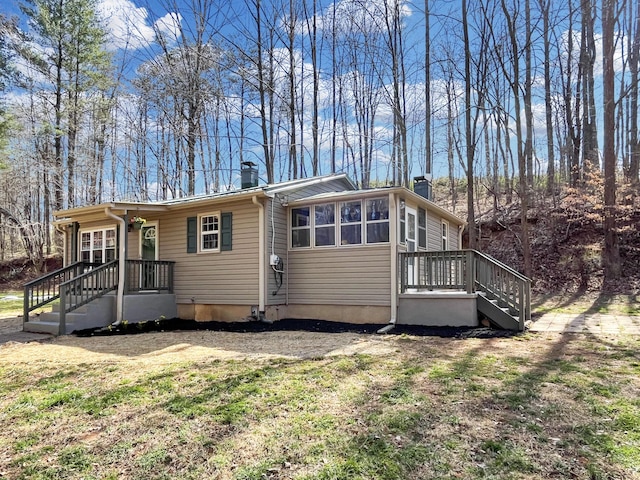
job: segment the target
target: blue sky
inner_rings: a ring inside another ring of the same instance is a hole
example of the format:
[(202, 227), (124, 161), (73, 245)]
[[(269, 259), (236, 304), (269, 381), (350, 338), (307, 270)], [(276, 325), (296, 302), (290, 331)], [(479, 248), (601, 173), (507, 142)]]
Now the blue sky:
[[(178, 40), (179, 24), (188, 29), (191, 16), (191, 2), (135, 2), (131, 0), (99, 0), (99, 10), (109, 31), (109, 48), (120, 59), (126, 48), (130, 74), (139, 62), (152, 58), (159, 50), (153, 45), (157, 31), (167, 38)], [(432, 1), (436, 10), (432, 20), (434, 59), (460, 37), (460, 32), (450, 28), (458, 14), (459, 2)], [(420, 159), (421, 143), (419, 124), (424, 117), (424, 84), (417, 73), (406, 87), (410, 129), (417, 125), (411, 138), (415, 154), (411, 175), (421, 175)], [(232, 2), (221, 2), (221, 7), (212, 12), (210, 30), (217, 35), (231, 35), (232, 21), (236, 33), (242, 31), (246, 36), (251, 34), (250, 16), (242, 8), (246, 2), (236, 0)], [(424, 28), (423, 24), (422, 5), (404, 4), (403, 18), (406, 24), (406, 44), (411, 46), (407, 63), (410, 69), (421, 69)], [(434, 123), (438, 128), (446, 111), (447, 99), (444, 82), (439, 77), (442, 73), (437, 63), (432, 68), (433, 79), (431, 87), (433, 102)], [(359, 3), (347, 0), (338, 0), (336, 7), (339, 19), (354, 18), (362, 24), (367, 24), (367, 8), (371, 8), (372, 1)], [(446, 159), (444, 155), (443, 131), (441, 127), (434, 132), (436, 157), (434, 163), (436, 177), (446, 173)], [(381, 105), (377, 113), (379, 117), (378, 133), (381, 138), (389, 137), (392, 113), (388, 106)], [(539, 138), (544, 137), (544, 105), (538, 92), (534, 106), (534, 123)], [(376, 153), (377, 176), (384, 179), (388, 170), (388, 149), (380, 149)], [(319, 27), (331, 11), (331, 2), (319, 2)], [(11, 0), (0, 8), (5, 14), (19, 14), (18, 2)], [(354, 5), (361, 5), (360, 17), (340, 14), (348, 5), (352, 10)], [(251, 156), (258, 158), (261, 154), (261, 148), (248, 146)], [(299, 52), (300, 62), (308, 64), (304, 68), (310, 68), (308, 55)], [(328, 85), (333, 79), (326, 77), (324, 95), (328, 95)], [(460, 97), (463, 87), (458, 83), (454, 95)], [(461, 111), (462, 105), (459, 100), (455, 102), (454, 110)], [(354, 26), (350, 22), (342, 27), (347, 31)], [(595, 74), (600, 70), (599, 53)], [(537, 147), (540, 154), (545, 155), (545, 148)], [(304, 138), (308, 141), (312, 137), (307, 133)], [(600, 42), (597, 38), (596, 46), (599, 50)], [(325, 162), (323, 174), (328, 170)], [(538, 89), (543, 84), (537, 82)], [(460, 175), (461, 169), (456, 167)]]

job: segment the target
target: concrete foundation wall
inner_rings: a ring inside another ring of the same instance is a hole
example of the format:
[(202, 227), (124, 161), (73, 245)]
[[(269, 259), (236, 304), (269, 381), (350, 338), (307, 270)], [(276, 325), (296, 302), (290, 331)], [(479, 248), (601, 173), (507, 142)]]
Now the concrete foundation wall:
[(125, 295), (123, 307), (123, 319), (129, 322), (137, 322), (155, 320), (163, 317), (168, 319), (177, 318), (178, 314), (175, 295), (171, 294), (150, 294), (142, 295)]
[[(266, 307), (265, 318), (272, 321), (276, 321), (287, 318), (312, 319), (359, 324), (371, 323), (384, 324), (388, 323), (391, 317), (390, 307), (378, 306), (321, 305), (275, 305)], [(178, 318), (200, 321), (245, 321), (251, 316), (251, 306), (225, 305), (178, 304)]]
[(390, 307), (386, 306), (321, 305), (293, 305), (284, 305), (269, 307), (266, 313), (267, 319), (275, 321), (279, 319), (287, 318), (306, 319), (313, 319), (358, 324), (384, 324), (388, 323), (391, 317)]
[(214, 321), (231, 322), (247, 320), (251, 314), (251, 306), (247, 305), (224, 305), (197, 304), (193, 305), (179, 305), (180, 318), (188, 319), (205, 322), (208, 321)]
[(477, 295), (457, 292), (417, 292), (399, 295), (397, 324), (432, 326), (473, 327), (478, 326), (477, 301)]

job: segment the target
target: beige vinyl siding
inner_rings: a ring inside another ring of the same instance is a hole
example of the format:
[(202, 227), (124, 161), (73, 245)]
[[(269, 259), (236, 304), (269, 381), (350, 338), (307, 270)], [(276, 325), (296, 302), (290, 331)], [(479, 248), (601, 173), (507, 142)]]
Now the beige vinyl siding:
[(449, 222), (449, 241), (450, 249), (453, 250), (457, 250), (462, 248), (459, 244), (459, 234), (458, 225), (452, 224), (454, 223)]
[(429, 251), (438, 251), (442, 250), (442, 233), (441, 220), (442, 220), (440, 216), (431, 211), (427, 210), (427, 247)]
[[(159, 259), (175, 261), (175, 292), (178, 303), (254, 305), (258, 303), (258, 279), (259, 275), (258, 252), (258, 207), (248, 202), (180, 210), (167, 216), (159, 217)], [(210, 212), (232, 212), (232, 250), (213, 253), (187, 253), (187, 218)]]
[(289, 252), (288, 280), (289, 304), (315, 304), (388, 306), (390, 302), (390, 245), (376, 246), (321, 248), (303, 250), (293, 250)]
[[(127, 231), (127, 259), (141, 259), (140, 250), (140, 231), (138, 230), (132, 229)], [(158, 235), (161, 235), (160, 224), (158, 224)], [(153, 219), (148, 219), (146, 220), (150, 221)], [(153, 220), (157, 220), (155, 217)], [(159, 258), (162, 259), (162, 257)]]
[(65, 250), (63, 253), (63, 265), (66, 266), (76, 262), (78, 260), (75, 258), (71, 258), (74, 249), (72, 245), (73, 239), (73, 225), (70, 225), (64, 232), (64, 246)]
[[(287, 261), (287, 244), (288, 238), (287, 227), (287, 209), (281, 205), (281, 200), (278, 194), (274, 200), (269, 200), (265, 206), (267, 214), (266, 231), (266, 266), (267, 286), (266, 305), (276, 305), (286, 303)], [(273, 269), (269, 262), (271, 253), (278, 255), (284, 263), (284, 273), (282, 276), (282, 285), (275, 296), (273, 293), (277, 288)], [(273, 240), (273, 252), (272, 249), (272, 238)], [(273, 223), (272, 220), (272, 211), (273, 213)]]
[[(442, 224), (443, 218), (439, 215), (431, 211), (427, 210), (427, 245), (429, 251), (438, 251), (442, 250)], [(448, 250), (456, 250), (460, 248), (458, 244), (459, 239), (458, 232), (458, 225), (451, 221), (447, 220), (449, 226), (448, 233)]]

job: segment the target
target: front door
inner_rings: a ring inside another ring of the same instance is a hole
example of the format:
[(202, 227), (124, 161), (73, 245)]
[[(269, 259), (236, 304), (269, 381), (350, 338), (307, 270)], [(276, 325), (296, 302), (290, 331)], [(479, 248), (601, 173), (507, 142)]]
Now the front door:
[(140, 258), (143, 260), (140, 271), (140, 286), (141, 290), (153, 290), (157, 289), (156, 277), (157, 277), (154, 261), (158, 260), (158, 246), (157, 237), (158, 227), (156, 222), (148, 222), (143, 225), (140, 230)]
[[(407, 249), (407, 252), (415, 252), (417, 243), (417, 215), (416, 210), (407, 206), (405, 209), (406, 236), (405, 241)], [(416, 285), (418, 282), (418, 274), (417, 261), (413, 258), (409, 258), (408, 261), (407, 282), (411, 285)]]

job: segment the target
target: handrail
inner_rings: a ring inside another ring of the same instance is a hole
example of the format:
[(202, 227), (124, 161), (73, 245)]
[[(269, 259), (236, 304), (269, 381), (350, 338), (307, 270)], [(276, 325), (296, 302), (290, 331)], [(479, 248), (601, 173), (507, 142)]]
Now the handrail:
[(500, 307), (508, 309), (512, 315), (517, 315), (520, 330), (524, 330), (525, 322), (531, 319), (531, 300), (530, 279), (492, 257), (478, 251), (469, 249), (465, 250), (419, 252), (399, 252), (399, 266), (400, 292), (403, 293), (410, 289), (443, 290), (465, 290), (469, 293), (482, 292), (490, 300), (496, 301)]
[(59, 333), (62, 335), (66, 333), (66, 314), (100, 297), (116, 288), (118, 283), (118, 269), (119, 261), (116, 259), (112, 261), (98, 266), (59, 285), (60, 286)]
[(59, 288), (62, 283), (81, 274), (85, 268), (99, 265), (93, 263), (80, 261), (66, 266), (32, 281), (26, 283), (23, 288), (24, 295), (23, 312), (23, 323), (28, 321), (30, 312), (54, 301), (60, 297), (60, 293)]
[(173, 294), (174, 272), (175, 261), (156, 260), (130, 259), (126, 261), (126, 293), (150, 291), (165, 291)]
[[(104, 264), (84, 262), (77, 262), (28, 283), (24, 287), (24, 313), (23, 324), (28, 321), (30, 312), (59, 298), (60, 302), (59, 311), (59, 329), (60, 335), (66, 333), (66, 314), (117, 288), (119, 267), (117, 259)], [(127, 293), (138, 293), (162, 291), (173, 294), (175, 261), (126, 260), (127, 282)], [(87, 267), (92, 269), (84, 272)]]
[(503, 269), (506, 270), (515, 276), (524, 281), (530, 281), (530, 279), (516, 270), (509, 266), (501, 262), (493, 257), (489, 255), (475, 250), (470, 250), (477, 256), (484, 258), (493, 263), (499, 266)]

